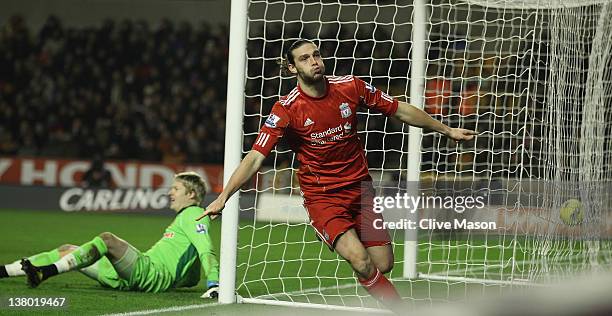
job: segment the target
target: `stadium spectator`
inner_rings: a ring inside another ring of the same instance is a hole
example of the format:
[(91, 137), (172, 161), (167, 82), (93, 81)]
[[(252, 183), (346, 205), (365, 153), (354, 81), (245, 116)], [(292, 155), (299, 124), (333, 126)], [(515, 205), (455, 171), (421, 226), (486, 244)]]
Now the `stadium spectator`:
[(447, 115), (449, 108), (449, 102), (452, 92), (451, 85), (452, 87), (451, 81), (440, 77), (436, 77), (427, 80), (425, 90), (425, 108), (426, 112), (432, 115)]
[(111, 174), (109, 170), (104, 167), (104, 161), (101, 156), (98, 156), (91, 161), (90, 167), (83, 175), (81, 181), (81, 186), (92, 189), (113, 188), (114, 184), (112, 180)]
[(452, 97), (452, 84), (451, 80), (447, 79), (443, 76), (437, 73), (438, 69), (434, 64), (428, 70), (428, 77), (425, 84), (425, 90), (424, 101), (425, 105), (424, 108), (426, 112), (432, 115), (440, 115), (445, 116), (449, 114), (451, 95)]
[(161, 292), (173, 288), (197, 286), (202, 267), (208, 279), (207, 290), (202, 297), (216, 297), (218, 290), (218, 263), (213, 245), (209, 235), (210, 219), (207, 218), (194, 222), (204, 209), (199, 206), (206, 193), (205, 184), (198, 174), (191, 172), (185, 172), (176, 175), (169, 193), (171, 208), (178, 213), (172, 224), (165, 231), (162, 238), (147, 252), (142, 253), (127, 242), (108, 232), (103, 233), (81, 246), (67, 245), (18, 261), (0, 267), (0, 278), (26, 275), (29, 287), (36, 287), (45, 280), (58, 274), (77, 270), (97, 281), (103, 286), (115, 289), (149, 292)]
[(422, 110), (393, 98), (355, 76), (325, 76), (325, 65), (318, 48), (312, 41), (298, 40), (287, 50), (282, 68), (288, 74), (297, 76), (298, 86), (275, 103), (251, 150), (242, 161), (217, 199), (211, 203), (201, 217), (218, 215), (223, 209), (228, 198), (232, 195), (259, 170), (263, 161), (280, 139), (285, 136), (290, 148), (297, 153), (297, 159), (301, 164), (298, 174), (300, 185), (312, 225), (320, 239), (347, 261), (352, 267), (360, 282), (371, 295), (385, 303), (393, 305), (402, 299), (384, 274), (392, 269), (394, 256), (388, 231), (374, 229), (374, 220), (383, 216), (372, 211), (374, 193), (362, 145), (356, 132), (357, 120), (356, 111), (358, 107), (368, 108), (396, 118), (405, 123), (434, 130), (456, 141), (473, 139), (475, 132), (463, 129), (449, 127), (432, 118)]

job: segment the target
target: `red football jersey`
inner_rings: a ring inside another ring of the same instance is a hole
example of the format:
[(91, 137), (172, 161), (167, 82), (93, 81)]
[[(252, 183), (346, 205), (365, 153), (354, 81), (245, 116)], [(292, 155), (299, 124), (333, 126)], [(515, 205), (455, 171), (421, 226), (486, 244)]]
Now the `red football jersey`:
[(297, 155), (300, 166), (298, 173), (301, 190), (305, 195), (321, 193), (355, 183), (368, 177), (368, 169), (364, 151), (356, 131), (357, 119), (356, 111), (358, 106), (374, 109), (388, 116), (395, 114), (399, 102), (387, 94), (354, 76), (326, 76), (327, 94), (320, 98), (314, 98), (307, 95), (297, 86), (287, 95), (282, 97), (274, 105), (252, 148), (267, 156), (281, 137), (285, 137), (290, 147)]

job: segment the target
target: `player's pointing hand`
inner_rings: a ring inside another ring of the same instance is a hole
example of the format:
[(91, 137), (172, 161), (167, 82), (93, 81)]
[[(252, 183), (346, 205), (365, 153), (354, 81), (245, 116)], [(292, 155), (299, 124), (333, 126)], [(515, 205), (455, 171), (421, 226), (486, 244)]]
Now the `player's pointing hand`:
[(450, 138), (456, 141), (465, 141), (472, 140), (476, 134), (478, 136), (478, 132), (471, 130), (464, 129), (460, 128), (451, 128), (447, 135)]
[(220, 197), (216, 199), (206, 207), (204, 212), (203, 213), (200, 217), (196, 218), (196, 222), (197, 221), (205, 217), (205, 216), (209, 216), (213, 220), (220, 215), (225, 206), (225, 201)]

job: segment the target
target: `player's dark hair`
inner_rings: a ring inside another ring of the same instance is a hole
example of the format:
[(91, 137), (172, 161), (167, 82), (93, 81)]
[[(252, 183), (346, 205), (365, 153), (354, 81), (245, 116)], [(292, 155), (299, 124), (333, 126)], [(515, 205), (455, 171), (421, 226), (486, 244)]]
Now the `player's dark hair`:
[(293, 51), (298, 48), (305, 44), (315, 44), (312, 41), (304, 39), (299, 39), (292, 43), (292, 44), (283, 55), (277, 62), (280, 66), (281, 74), (284, 76), (289, 76), (294, 75), (289, 71), (288, 64), (295, 64), (294, 61)]
[(185, 186), (187, 193), (194, 192), (195, 196), (194, 200), (198, 203), (198, 205), (202, 202), (207, 192), (206, 185), (204, 181), (200, 175), (194, 172), (189, 171), (187, 172), (183, 172), (175, 175), (175, 179), (181, 182)]

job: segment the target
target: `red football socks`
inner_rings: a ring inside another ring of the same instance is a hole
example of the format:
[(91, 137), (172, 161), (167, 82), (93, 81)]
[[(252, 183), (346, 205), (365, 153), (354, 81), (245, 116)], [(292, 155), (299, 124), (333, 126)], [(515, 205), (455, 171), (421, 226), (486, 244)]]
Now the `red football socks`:
[(366, 280), (358, 280), (361, 284), (372, 296), (376, 298), (382, 302), (387, 303), (400, 302), (401, 298), (395, 288), (389, 280), (377, 269), (376, 269), (375, 273)]

